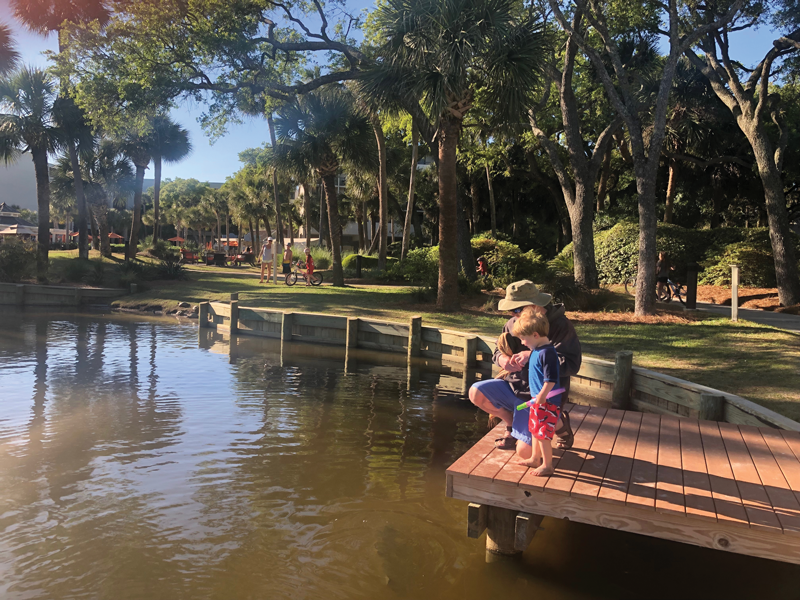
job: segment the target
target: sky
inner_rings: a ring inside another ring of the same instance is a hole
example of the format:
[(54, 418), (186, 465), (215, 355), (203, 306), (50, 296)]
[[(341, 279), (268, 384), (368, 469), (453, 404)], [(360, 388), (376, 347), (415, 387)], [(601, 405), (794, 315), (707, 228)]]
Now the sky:
[[(230, 124), (227, 134), (211, 144), (198, 121), (203, 111), (202, 105), (184, 102), (172, 111), (172, 117), (189, 131), (194, 150), (188, 158), (178, 164), (163, 164), (163, 178), (195, 178), (202, 181), (222, 182), (242, 167), (237, 155), (243, 150), (263, 145), (269, 138), (266, 120), (262, 118), (252, 118), (240, 125)], [(42, 67), (49, 66), (43, 52), (47, 50), (55, 51), (57, 47), (55, 35), (45, 38), (27, 31), (14, 19), (8, 0), (0, 0), (0, 21), (9, 24), (13, 29), (16, 41), (25, 63)], [(763, 29), (740, 32), (732, 40), (732, 46), (735, 50), (734, 57), (746, 65), (754, 65), (767, 52), (776, 36), (771, 30)], [(355, 3), (365, 7), (369, 1), (359, 0)]]

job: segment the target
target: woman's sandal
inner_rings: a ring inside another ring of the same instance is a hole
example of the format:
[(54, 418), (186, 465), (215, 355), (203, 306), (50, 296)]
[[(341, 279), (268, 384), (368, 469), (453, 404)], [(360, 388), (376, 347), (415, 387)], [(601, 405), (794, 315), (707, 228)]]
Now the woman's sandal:
[(572, 430), (570, 422), (569, 413), (565, 411), (562, 411), (563, 427), (555, 432), (556, 438), (556, 446), (558, 449), (567, 450), (572, 448), (574, 441), (574, 433)]

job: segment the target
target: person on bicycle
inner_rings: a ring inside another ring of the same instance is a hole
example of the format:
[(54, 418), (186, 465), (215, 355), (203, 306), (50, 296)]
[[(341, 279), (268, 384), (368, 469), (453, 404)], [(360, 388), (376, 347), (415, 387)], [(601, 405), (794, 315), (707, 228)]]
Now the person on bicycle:
[(304, 276), (306, 280), (306, 285), (309, 286), (311, 285), (311, 279), (313, 275), (315, 265), (309, 248), (305, 248), (304, 252), (306, 257), (305, 270)]
[(663, 295), (665, 286), (666, 286), (669, 278), (670, 273), (675, 268), (671, 266), (666, 253), (664, 252), (659, 252), (659, 259), (656, 266), (657, 288), (657, 297), (659, 298)]

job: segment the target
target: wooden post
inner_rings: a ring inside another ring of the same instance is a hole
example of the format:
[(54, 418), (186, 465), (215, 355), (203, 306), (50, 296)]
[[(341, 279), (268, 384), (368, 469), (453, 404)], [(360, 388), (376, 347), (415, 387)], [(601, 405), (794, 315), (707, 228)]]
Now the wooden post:
[(687, 265), (686, 290), (686, 301), (685, 308), (688, 310), (696, 310), (697, 289), (698, 267), (697, 263), (692, 262)]
[(199, 303), (199, 309), (198, 316), (199, 328), (208, 327), (208, 321), (209, 309), (210, 303), (208, 301)]
[(232, 293), (230, 294), (230, 298), (231, 302), (240, 300), (239, 299), (239, 294), (237, 291), (236, 293)]
[(731, 265), (731, 320), (735, 322), (738, 321), (738, 297), (739, 275), (739, 265)]
[(272, 266), (273, 284), (277, 284), (277, 254), (278, 246), (277, 241), (273, 245), (272, 262)]
[(421, 316), (415, 316), (410, 319), (408, 345), (408, 357), (416, 357), (420, 356), (421, 350), (421, 334), (422, 320)]
[(478, 539), (487, 528), (488, 506), (474, 503), (470, 503), (468, 506), (468, 529), (467, 533), (469, 538)]
[(471, 335), (465, 335), (464, 340), (463, 353), (464, 351), (463, 365), (466, 370), (475, 366), (477, 349), (477, 336)]
[(708, 394), (703, 393), (700, 397), (700, 406), (698, 412), (698, 420), (723, 421), (724, 417), (724, 413), (725, 397), (720, 395)]
[(24, 307), (25, 291), (25, 284), (18, 284), (16, 287), (16, 305), (20, 308)]
[[(239, 307), (238, 302), (239, 301), (235, 300), (230, 302), (230, 323), (229, 330), (231, 335), (237, 334), (238, 330), (238, 323)], [(231, 341), (232, 345), (234, 343), (232, 337)]]
[(631, 394), (632, 368), (632, 363), (633, 353), (629, 351), (622, 351), (617, 353), (615, 358), (614, 381), (614, 385), (611, 402), (613, 408), (624, 410), (628, 408)]
[(282, 315), (281, 338), (281, 342), (292, 342), (293, 317), (293, 313), (283, 313)]
[(358, 344), (358, 338), (359, 318), (349, 317), (347, 318), (346, 333), (346, 348), (349, 349), (357, 348)]
[(487, 508), (488, 510), (486, 552), (487, 550), (487, 560), (491, 560), (491, 555), (511, 556), (519, 554), (519, 551), (515, 548), (517, 511), (491, 506)]
[(528, 547), (539, 529), (541, 529), (540, 525), (544, 517), (543, 516), (524, 512), (520, 512), (516, 515), (515, 526), (515, 549), (520, 552), (524, 552)]
[(75, 288), (74, 291), (74, 304), (77, 308), (81, 305), (82, 297), (82, 289), (80, 288)]
[(138, 285), (135, 283), (131, 283), (130, 286), (130, 294), (134, 294), (138, 293)]

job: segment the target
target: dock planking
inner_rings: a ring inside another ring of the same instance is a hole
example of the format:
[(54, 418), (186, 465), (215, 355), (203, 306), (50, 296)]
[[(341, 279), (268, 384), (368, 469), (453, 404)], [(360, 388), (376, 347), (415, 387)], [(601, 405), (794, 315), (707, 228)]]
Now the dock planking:
[(573, 406), (570, 411), (575, 440), (573, 448), (564, 452), (554, 448), (555, 473), (550, 477), (534, 477), (531, 469), (518, 464), (514, 452), (494, 449), (494, 438), (502, 434), (502, 428), (494, 429), (448, 469), (447, 496), (487, 505), (570, 520), (759, 557), (800, 564), (800, 435), (791, 432), (595, 407)]

